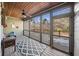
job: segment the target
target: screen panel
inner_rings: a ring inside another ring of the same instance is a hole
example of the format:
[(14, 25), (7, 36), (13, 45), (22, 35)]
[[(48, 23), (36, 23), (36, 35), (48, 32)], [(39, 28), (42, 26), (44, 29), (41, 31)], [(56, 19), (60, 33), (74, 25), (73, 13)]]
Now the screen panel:
[(69, 36), (70, 38), (69, 33), (69, 17), (65, 17), (63, 18), (53, 19), (53, 46), (59, 49), (64, 51), (69, 52)]
[(39, 41), (40, 41), (40, 16), (37, 16), (33, 18), (32, 19), (30, 23), (30, 30), (31, 28), (30, 33), (30, 37), (31, 37)]
[(42, 42), (48, 44), (49, 46), (50, 42), (50, 13), (49, 12), (42, 15)]
[(24, 28), (23, 26), (24, 30), (24, 35), (29, 37), (29, 29), (30, 31), (29, 26), (29, 20), (25, 21), (24, 22)]
[[(53, 26), (51, 27), (53, 27), (52, 31), (53, 29), (53, 34), (52, 32), (53, 36), (52, 34), (53, 38), (53, 44), (52, 42), (53, 47), (57, 48), (58, 49), (69, 53), (69, 48), (70, 34), (70, 19), (71, 7), (69, 6), (64, 7), (58, 8), (53, 10), (52, 14), (52, 18), (53, 22), (52, 21)], [(63, 15), (64, 15), (64, 16), (63, 17)], [(60, 16), (61, 16), (61, 17), (60, 18)]]

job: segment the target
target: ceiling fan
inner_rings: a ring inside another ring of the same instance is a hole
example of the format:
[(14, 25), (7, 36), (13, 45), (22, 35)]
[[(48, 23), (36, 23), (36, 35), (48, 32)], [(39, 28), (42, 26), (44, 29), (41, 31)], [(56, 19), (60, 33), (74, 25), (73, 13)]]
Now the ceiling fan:
[(24, 11), (26, 10), (22, 10), (22, 18), (21, 16), (22, 20), (27, 20), (25, 19), (30, 18), (33, 17), (29, 14), (27, 14), (29, 13)]

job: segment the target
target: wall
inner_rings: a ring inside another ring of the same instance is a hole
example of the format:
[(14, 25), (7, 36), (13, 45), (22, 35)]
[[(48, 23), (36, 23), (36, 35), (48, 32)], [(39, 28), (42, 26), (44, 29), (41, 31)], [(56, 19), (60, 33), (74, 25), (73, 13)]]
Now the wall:
[[(4, 33), (8, 34), (9, 33), (13, 31), (14, 31), (17, 36), (24, 34), (23, 33), (23, 21), (17, 18), (7, 16), (5, 22), (6, 20), (5, 24), (6, 22), (7, 26), (8, 27), (4, 28)], [(18, 26), (18, 28), (15, 27)], [(13, 24), (13, 25), (12, 26), (12, 24)]]
[(74, 10), (75, 12), (75, 27), (74, 31), (75, 29), (74, 36), (75, 34), (74, 39), (74, 44), (75, 42), (74, 47), (74, 55), (79, 56), (79, 3), (76, 3), (75, 6)]

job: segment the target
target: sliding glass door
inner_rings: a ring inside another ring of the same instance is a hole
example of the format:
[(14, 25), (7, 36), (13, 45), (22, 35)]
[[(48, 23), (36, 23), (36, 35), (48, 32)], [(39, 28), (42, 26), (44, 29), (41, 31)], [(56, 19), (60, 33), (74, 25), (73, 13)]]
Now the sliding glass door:
[(32, 18), (32, 20), (30, 22), (30, 37), (35, 39), (39, 41), (40, 41), (40, 16), (39, 16)]
[(53, 23), (52, 21), (53, 26), (53, 30), (52, 28), (53, 31), (52, 35), (53, 33), (52, 37), (53, 35), (53, 43), (52, 43), (54, 48), (56, 48), (62, 51), (68, 52), (69, 54), (69, 47), (70, 35), (70, 31), (71, 33), (70, 28), (70, 16), (69, 16), (71, 12), (71, 8), (69, 7), (61, 7), (63, 8), (54, 9), (52, 14), (53, 18), (52, 17)]

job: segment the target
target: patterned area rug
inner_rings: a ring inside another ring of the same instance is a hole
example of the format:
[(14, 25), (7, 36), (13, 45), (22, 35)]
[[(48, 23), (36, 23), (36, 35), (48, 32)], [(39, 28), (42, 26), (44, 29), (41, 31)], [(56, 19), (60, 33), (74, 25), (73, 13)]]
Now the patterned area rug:
[[(6, 52), (7, 57), (8, 56), (68, 56), (68, 55), (54, 49), (50, 48), (50, 47), (39, 42), (25, 36), (19, 36), (21, 37), (17, 37), (16, 44), (16, 52), (7, 54)], [(12, 48), (10, 49), (9, 47), (7, 51), (8, 52), (14, 48)]]
[(16, 48), (17, 52), (18, 53), (22, 56), (38, 56), (42, 55), (42, 54), (46, 48), (46, 45), (40, 43), (32, 39), (28, 39), (27, 37), (27, 39), (20, 41), (19, 40), (16, 44)]

